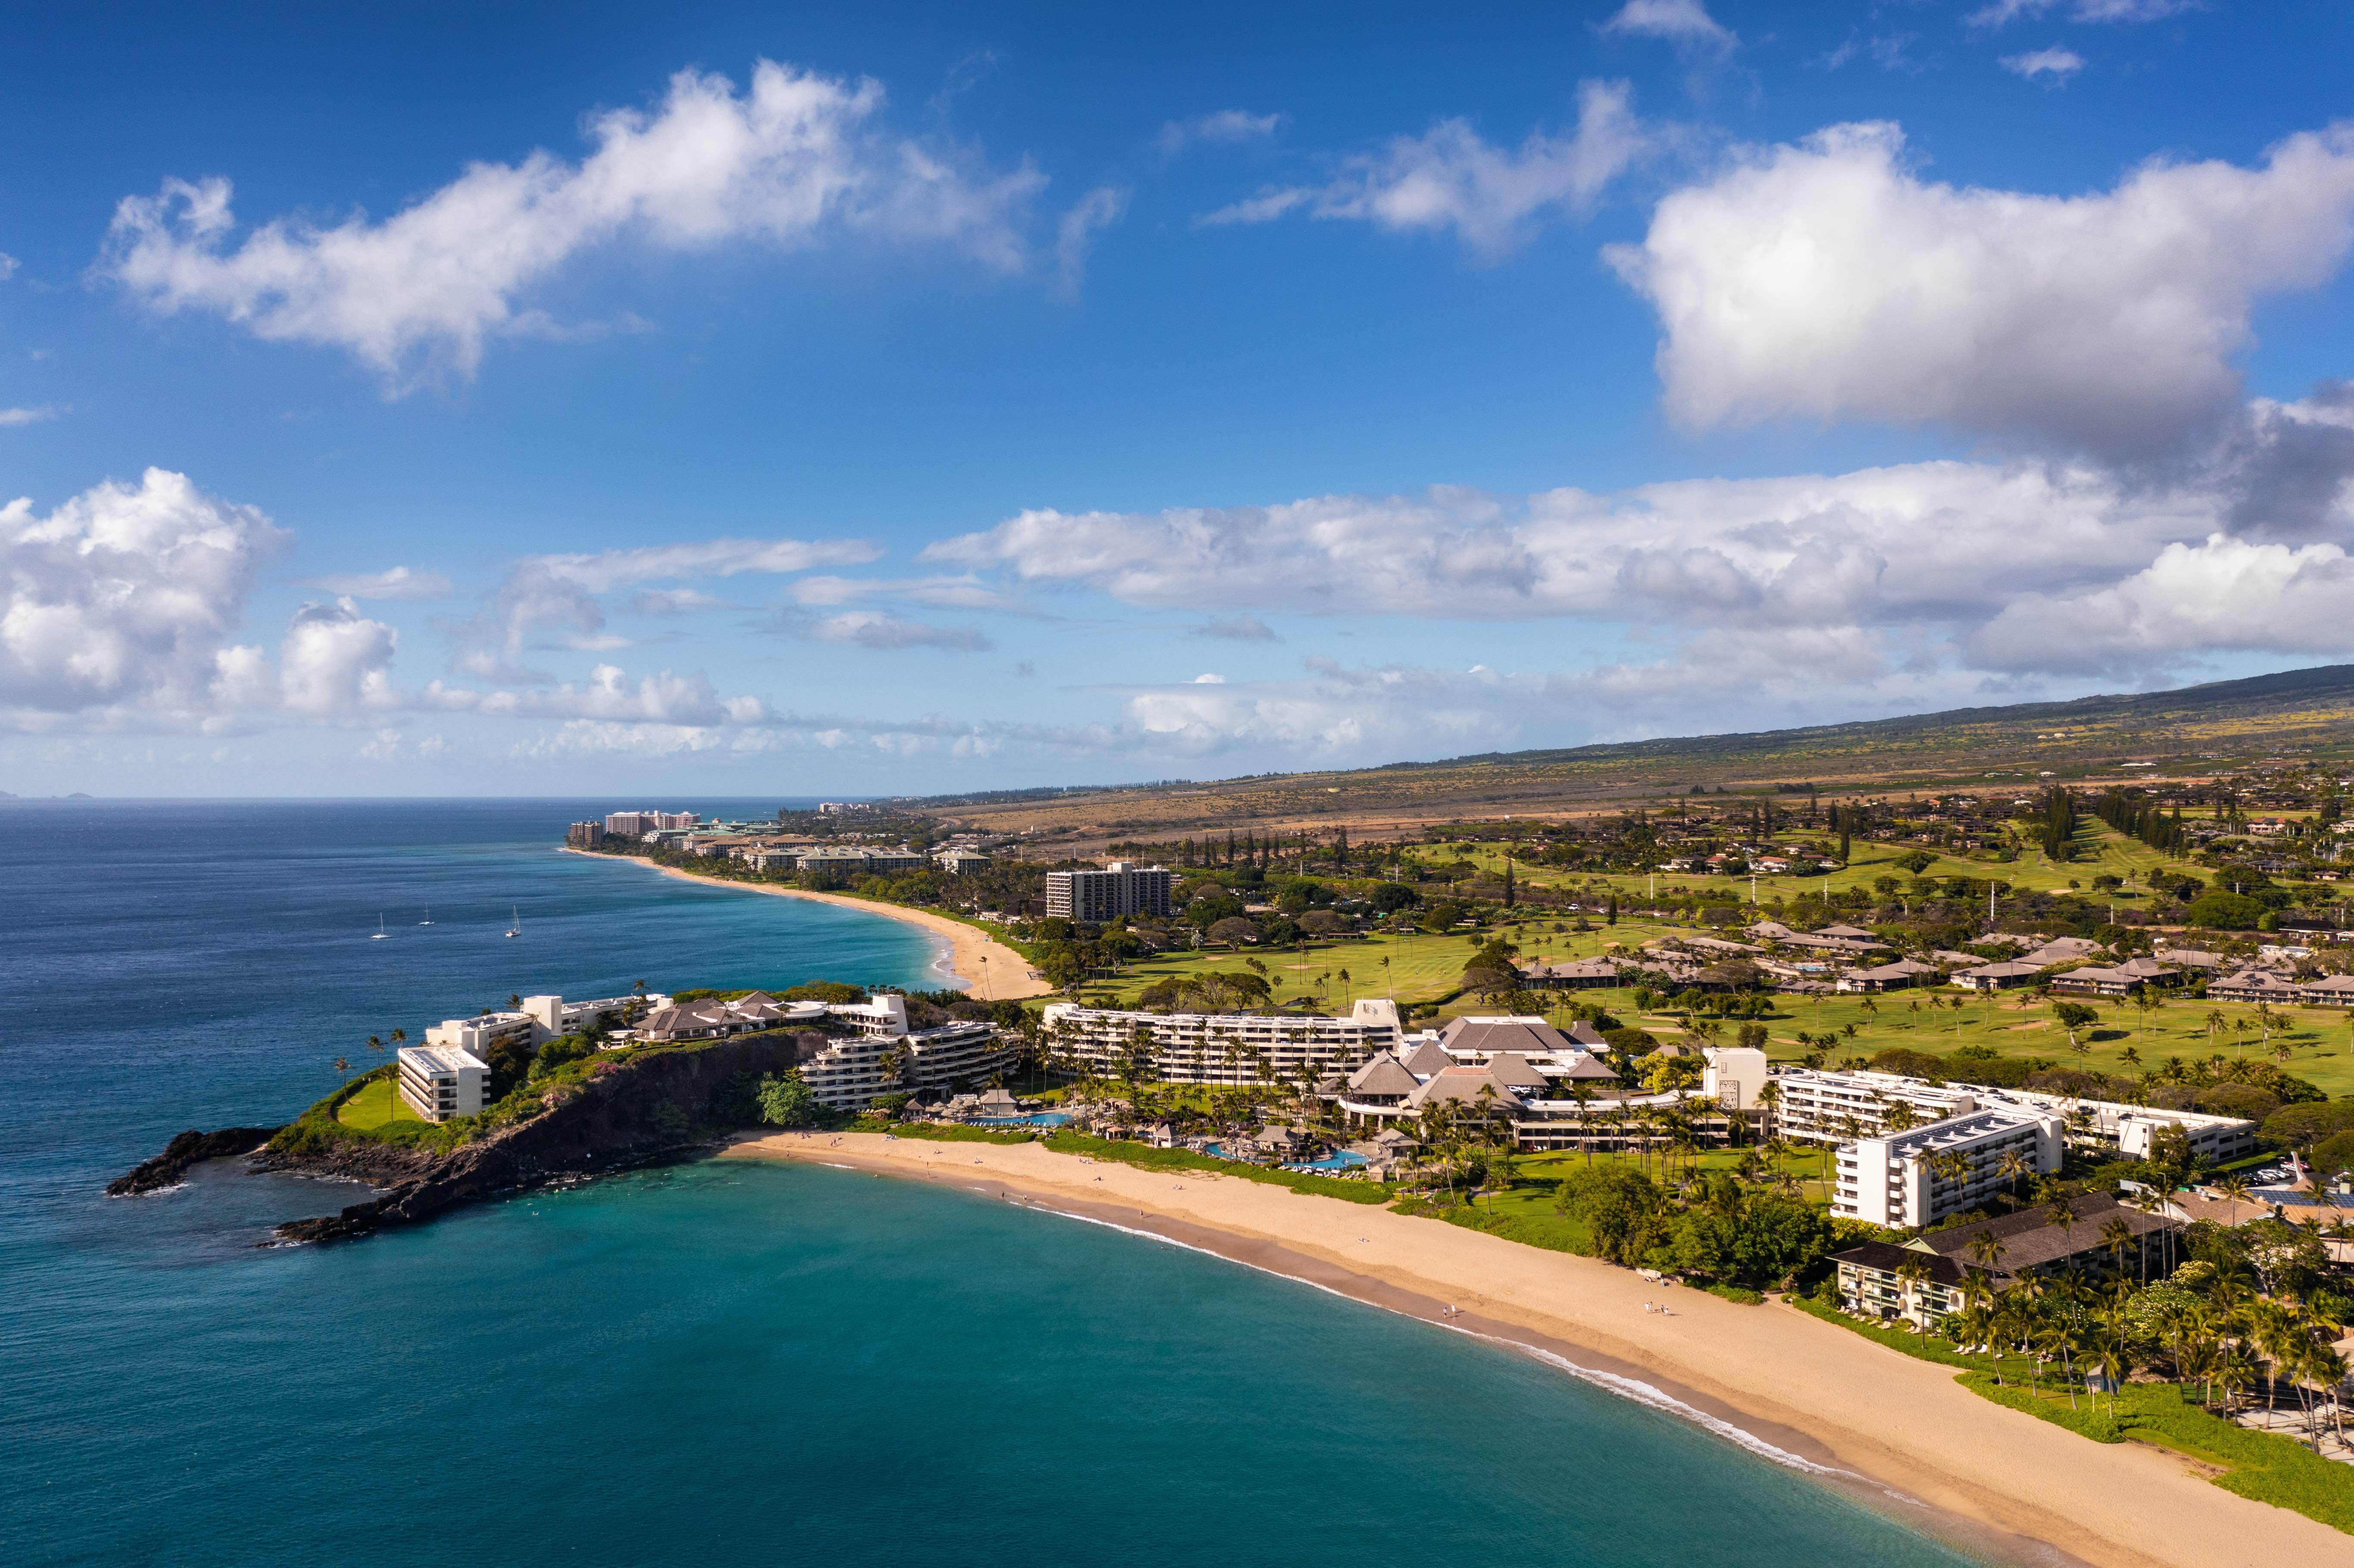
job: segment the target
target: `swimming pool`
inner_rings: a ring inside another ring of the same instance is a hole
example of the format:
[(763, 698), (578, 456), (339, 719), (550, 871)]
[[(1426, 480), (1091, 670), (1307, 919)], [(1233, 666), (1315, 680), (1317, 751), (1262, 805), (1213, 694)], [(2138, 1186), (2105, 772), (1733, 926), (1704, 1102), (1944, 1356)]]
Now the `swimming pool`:
[(1283, 1169), (1310, 1171), (1337, 1171), (1352, 1170), (1366, 1165), (1368, 1161), (1365, 1156), (1347, 1150), (1339, 1150), (1315, 1161), (1288, 1164)]
[(995, 1128), (1029, 1126), (1041, 1127), (1061, 1127), (1068, 1124), (1072, 1118), (1068, 1113), (1055, 1112), (1042, 1112), (1010, 1118), (974, 1118), (969, 1125)]

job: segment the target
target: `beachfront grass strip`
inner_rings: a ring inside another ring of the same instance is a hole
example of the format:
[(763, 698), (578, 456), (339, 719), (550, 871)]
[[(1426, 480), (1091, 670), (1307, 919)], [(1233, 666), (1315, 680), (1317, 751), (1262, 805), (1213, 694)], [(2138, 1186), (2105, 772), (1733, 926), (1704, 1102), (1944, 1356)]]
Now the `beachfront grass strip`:
[(1052, 1151), (1110, 1160), (1153, 1171), (1189, 1171), (1237, 1177), (1253, 1181), (1287, 1187), (1299, 1192), (1332, 1197), (1364, 1204), (1385, 1204), (1394, 1194), (1391, 1185), (1368, 1180), (1334, 1178), (1224, 1160), (1181, 1149), (1161, 1149), (1061, 1130), (1040, 1140)]
[(1402, 1199), (1394, 1207), (1402, 1213), (1432, 1218), (1534, 1247), (1584, 1256), (1592, 1255), (1593, 1246), (1589, 1229), (1580, 1222), (1549, 1210), (1533, 1207), (1482, 1208), (1472, 1202), (1450, 1203), (1421, 1198)]
[(1014, 1145), (1037, 1141), (1037, 1133), (1029, 1129), (1005, 1129), (929, 1123), (894, 1123), (884, 1128), (885, 1134), (899, 1139), (947, 1142), (973, 1142), (1001, 1145)]
[(2252, 1499), (2287, 1509), (2354, 1535), (2354, 1467), (2324, 1459), (2289, 1436), (2244, 1428), (2200, 1407), (2178, 1383), (2129, 1383), (2116, 1393), (2113, 1409), (2109, 1394), (2080, 1393), (2073, 1409), (2065, 1386), (2047, 1391), (2009, 1380), (1997, 1385), (1989, 1359), (1962, 1351), (1946, 1340), (1860, 1321), (1820, 1300), (1791, 1296), (1788, 1305), (1905, 1354), (1962, 1369), (1956, 1381), (1982, 1397), (2101, 1442), (2141, 1441), (2226, 1470), (2213, 1483)]

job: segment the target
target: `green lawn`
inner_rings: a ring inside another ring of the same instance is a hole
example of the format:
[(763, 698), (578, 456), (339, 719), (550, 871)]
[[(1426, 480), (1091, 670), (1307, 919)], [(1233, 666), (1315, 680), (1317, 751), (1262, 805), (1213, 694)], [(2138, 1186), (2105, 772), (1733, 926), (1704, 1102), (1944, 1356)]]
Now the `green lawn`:
[(359, 1130), (376, 1130), (392, 1122), (429, 1125), (394, 1092), (392, 1079), (386, 1077), (367, 1081), (335, 1110), (338, 1122)]
[[(2079, 818), (2073, 839), (2073, 861), (2053, 863), (2030, 845), (2010, 863), (1942, 854), (1920, 874), (1935, 878), (1962, 876), (2007, 882), (2016, 887), (2049, 892), (2067, 891), (2073, 882), (2088, 890), (2095, 875), (2132, 876), (2134, 887), (2142, 885), (2150, 871), (2162, 867), (2213, 883), (2214, 872), (2187, 861), (2169, 857), (2111, 830), (2094, 818)], [(1617, 889), (1623, 904), (1658, 893), (1714, 892), (1733, 903), (1748, 903), (1751, 885), (1747, 876), (1606, 874), (1558, 870), (1515, 861), (1515, 877), (1525, 885), (1557, 889), (1573, 895), (1588, 887)], [(1830, 887), (1835, 893), (1871, 885), (1877, 876), (1893, 875), (1907, 889), (1914, 874), (1894, 863), (1921, 846), (1859, 839), (1851, 842), (1850, 863), (1829, 874), (1759, 875), (1755, 885), (1760, 900)], [(1436, 868), (1460, 858), (1492, 874), (1500, 874), (1505, 861), (1503, 846), (1475, 842), (1428, 844), (1416, 853), (1427, 864)], [(1809, 841), (1836, 851), (1836, 834), (1778, 831), (1776, 841), (1787, 848)]]
[[(1498, 932), (1492, 927), (1447, 935), (1381, 933), (1333, 941), (1318, 941), (1294, 951), (1247, 949), (1236, 952), (1208, 948), (1174, 953), (1131, 964), (1128, 975), (1089, 983), (1085, 993), (1093, 1005), (1129, 1001), (1146, 986), (1169, 976), (1243, 969), (1255, 959), (1262, 966), (1280, 1001), (1292, 1002), (1304, 997), (1343, 1012), (1352, 999), (1394, 996), (1402, 1003), (1429, 1002), (1458, 990), (1466, 959)], [(1674, 927), (1628, 921), (1584, 934), (1552, 930), (1576, 918), (1548, 916), (1514, 921), (1502, 933), (1522, 948), (1525, 959), (1594, 956), (1614, 942), (1632, 949)]]

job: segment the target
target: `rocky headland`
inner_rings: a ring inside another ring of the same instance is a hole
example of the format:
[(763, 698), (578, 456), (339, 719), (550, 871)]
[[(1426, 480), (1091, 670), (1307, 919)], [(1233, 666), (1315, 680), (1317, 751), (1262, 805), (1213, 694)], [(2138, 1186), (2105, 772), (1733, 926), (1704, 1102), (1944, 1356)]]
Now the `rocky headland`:
[(281, 1241), (310, 1242), (354, 1239), (388, 1226), (419, 1223), (467, 1202), (567, 1177), (619, 1170), (693, 1152), (753, 1123), (748, 1102), (749, 1084), (795, 1066), (811, 1048), (790, 1032), (631, 1053), (626, 1059), (597, 1062), (577, 1079), (552, 1084), (525, 1117), (450, 1143), (388, 1140), (349, 1128), (334, 1118), (335, 1096), (281, 1128), (240, 1128), (176, 1136), (164, 1151), (109, 1185), (110, 1194), (131, 1195), (170, 1186), (198, 1160), (251, 1154), (250, 1170), (359, 1181), (380, 1192), (334, 1214), (289, 1221), (275, 1229)]

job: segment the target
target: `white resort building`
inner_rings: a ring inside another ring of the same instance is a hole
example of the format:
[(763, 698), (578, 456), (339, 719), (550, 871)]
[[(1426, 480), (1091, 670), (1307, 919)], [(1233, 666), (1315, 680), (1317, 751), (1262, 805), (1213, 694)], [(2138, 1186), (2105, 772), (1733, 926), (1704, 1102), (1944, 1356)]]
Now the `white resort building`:
[(1399, 1046), (1404, 1033), (1394, 1002), (1384, 999), (1357, 1000), (1347, 1017), (1176, 1013), (1090, 1009), (1069, 1003), (1049, 1004), (1043, 1013), (1047, 1050), (1096, 1073), (1116, 1076), (1145, 1075), (1161, 1081), (1239, 1086), (1271, 1081), (1315, 1080)]
[(1914, 1128), (1857, 1140), (1839, 1147), (1831, 1213), (1892, 1228), (1914, 1229), (1982, 1204), (2005, 1184), (2024, 1175), (2057, 1172), (2063, 1160), (2063, 1129), (2058, 1117), (2028, 1115), (2006, 1109), (1987, 1109), (1949, 1117)]
[(880, 992), (868, 1003), (835, 1004), (828, 1011), (854, 1023), (860, 1032), (850, 1037), (832, 1040), (799, 1064), (802, 1077), (821, 1102), (836, 1110), (864, 1108), (878, 1097), (898, 1091), (968, 1090), (1018, 1065), (1020, 1041), (1003, 1036), (990, 1022), (960, 1021), (924, 1031), (909, 1031), (902, 995)]
[(2134, 1159), (2149, 1155), (2161, 1130), (2179, 1128), (2193, 1151), (2212, 1164), (2253, 1151), (2257, 1125), (2250, 1120), (2203, 1113), (2074, 1097), (2054, 1093), (1962, 1084), (1944, 1085), (1898, 1075), (1867, 1071), (1842, 1073), (1787, 1066), (1774, 1075), (1776, 1127), (1783, 1137), (1800, 1142), (1836, 1145), (1892, 1131), (1892, 1119), (1916, 1127), (1980, 1110), (2004, 1110), (2020, 1116), (2057, 1118), (2069, 1143), (2093, 1152), (2111, 1151)]
[(1174, 873), (1161, 867), (1142, 867), (1116, 860), (1104, 868), (1051, 872), (1045, 875), (1046, 915), (1097, 924), (1126, 916), (1144, 914), (1165, 916), (1171, 914)]
[(439, 1124), (454, 1117), (477, 1115), (482, 1110), (488, 1065), (470, 1052), (457, 1045), (429, 1044), (423, 1046), (401, 1046), (398, 1054), (398, 1089), (402, 1098), (424, 1120)]

